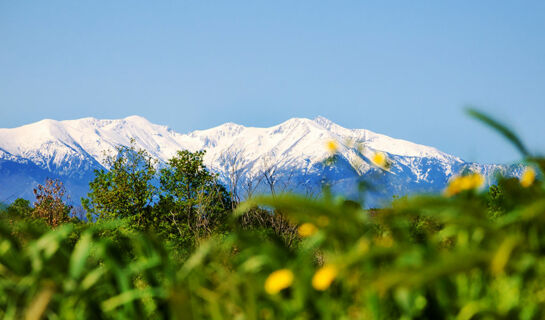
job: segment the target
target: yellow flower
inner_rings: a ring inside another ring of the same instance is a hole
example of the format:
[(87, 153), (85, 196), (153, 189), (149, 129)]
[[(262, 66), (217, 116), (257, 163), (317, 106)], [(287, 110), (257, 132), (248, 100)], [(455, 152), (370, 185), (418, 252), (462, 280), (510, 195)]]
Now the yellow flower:
[(463, 176), (459, 176), (451, 180), (449, 184), (445, 190), (445, 196), (452, 196), (466, 190), (478, 189), (484, 184), (485, 180), (483, 176), (477, 173), (473, 173), (468, 175)]
[(450, 197), (462, 191), (460, 179), (462, 178), (458, 177), (450, 181), (447, 187), (444, 192), (446, 196)]
[(386, 155), (384, 153), (380, 152), (376, 152), (371, 159), (374, 164), (382, 168), (386, 168), (388, 164)]
[(298, 227), (298, 234), (302, 237), (309, 237), (316, 233), (317, 232), (317, 228), (314, 224), (310, 223), (305, 223)]
[(336, 277), (338, 273), (337, 267), (331, 265), (327, 265), (317, 270), (312, 279), (312, 286), (317, 290), (323, 291), (327, 289), (331, 284)]
[(334, 140), (330, 140), (326, 142), (326, 147), (329, 152), (333, 154), (337, 152), (339, 147), (337, 142)]
[(536, 175), (536, 173), (534, 169), (530, 167), (527, 167), (523, 173), (520, 179), (520, 184), (525, 188), (530, 186), (534, 183)]
[(264, 288), (267, 293), (271, 294), (275, 294), (286, 288), (290, 287), (293, 282), (294, 276), (291, 270), (287, 269), (281, 269), (273, 272), (269, 275), (265, 282)]
[(470, 181), (469, 185), (470, 189), (477, 189), (483, 186), (485, 182), (485, 180), (483, 176), (479, 174), (475, 173), (477, 174), (472, 174), (468, 176), (468, 178)]

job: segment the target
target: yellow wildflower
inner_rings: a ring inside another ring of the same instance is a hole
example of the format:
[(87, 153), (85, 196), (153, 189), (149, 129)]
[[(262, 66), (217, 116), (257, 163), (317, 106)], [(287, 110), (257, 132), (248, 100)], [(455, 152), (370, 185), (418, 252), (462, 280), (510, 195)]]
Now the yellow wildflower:
[(329, 152), (333, 154), (337, 152), (339, 147), (337, 142), (334, 140), (330, 140), (326, 142), (326, 147)]
[(317, 228), (314, 224), (310, 223), (305, 223), (298, 227), (298, 234), (302, 237), (309, 237), (316, 233), (317, 232)]
[(530, 186), (534, 183), (536, 175), (536, 173), (534, 169), (530, 167), (527, 167), (523, 173), (520, 179), (520, 184), (525, 188)]
[(476, 189), (480, 188), (484, 185), (485, 181), (484, 177), (482, 175), (478, 174), (472, 174), (468, 176), (468, 178), (470, 181), (470, 189)]
[(269, 275), (265, 282), (264, 288), (267, 293), (271, 294), (275, 294), (286, 288), (290, 287), (293, 282), (294, 276), (291, 270), (287, 269), (281, 269), (273, 272)]
[(386, 168), (388, 164), (386, 155), (384, 153), (380, 152), (376, 152), (371, 159), (374, 164), (382, 168)]
[(456, 179), (451, 180), (448, 185), (444, 192), (446, 196), (448, 196), (449, 197), (459, 193), (462, 189), (460, 185), (460, 181), (459, 178), (454, 178)]
[(485, 181), (483, 176), (477, 173), (467, 175), (463, 176), (459, 176), (450, 181), (449, 184), (445, 190), (445, 196), (452, 196), (459, 193), (463, 191), (475, 189), (479, 188), (483, 185)]
[(312, 279), (312, 286), (317, 290), (323, 291), (327, 289), (331, 284), (336, 277), (338, 273), (337, 267), (331, 265), (327, 265), (317, 270)]

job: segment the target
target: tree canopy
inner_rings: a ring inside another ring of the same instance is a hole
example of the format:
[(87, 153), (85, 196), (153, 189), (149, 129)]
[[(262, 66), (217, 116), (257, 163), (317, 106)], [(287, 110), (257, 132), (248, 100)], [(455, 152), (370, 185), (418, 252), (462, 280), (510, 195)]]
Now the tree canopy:
[(95, 170), (95, 179), (89, 183), (90, 191), (87, 199), (82, 199), (82, 205), (90, 215), (99, 218), (119, 218), (128, 219), (132, 225), (139, 229), (146, 228), (150, 222), (152, 206), (156, 192), (156, 188), (153, 182), (156, 172), (156, 161), (144, 150), (137, 150), (133, 142), (129, 147), (123, 146), (117, 147), (117, 154), (107, 158), (107, 165), (110, 170)]
[(205, 236), (219, 227), (231, 208), (231, 200), (226, 189), (218, 180), (217, 176), (209, 172), (203, 162), (204, 151), (192, 152), (185, 150), (177, 152), (176, 156), (170, 159), (166, 168), (160, 170), (160, 199), (155, 210), (159, 219), (160, 232), (167, 233), (169, 238), (188, 239), (193, 239)]
[(220, 227), (223, 220), (231, 209), (231, 200), (226, 189), (219, 181), (217, 176), (208, 171), (203, 162), (204, 151), (191, 152), (186, 150), (179, 151), (159, 171), (156, 169), (157, 163), (145, 150), (138, 150), (133, 144), (128, 147), (119, 147), (115, 156), (108, 157), (109, 170), (95, 170), (95, 180), (90, 182), (89, 199), (82, 199), (82, 204), (89, 214), (98, 219), (112, 219), (119, 218), (127, 220), (135, 229), (144, 230), (152, 229), (174, 243), (194, 244), (196, 239), (207, 236)]

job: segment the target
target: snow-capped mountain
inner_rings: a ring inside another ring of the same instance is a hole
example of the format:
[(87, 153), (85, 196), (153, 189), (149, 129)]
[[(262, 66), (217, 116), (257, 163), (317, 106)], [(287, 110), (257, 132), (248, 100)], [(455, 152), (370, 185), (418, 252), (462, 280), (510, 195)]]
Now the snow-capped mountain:
[[(325, 180), (336, 190), (351, 194), (355, 192), (359, 181), (365, 180), (374, 186), (367, 204), (376, 205), (379, 200), (415, 192), (438, 192), (444, 188), (449, 178), (463, 170), (477, 171), (490, 178), (498, 169), (504, 173), (516, 173), (517, 167), (468, 163), (459, 158), (442, 152), (434, 148), (392, 138), (363, 129), (346, 129), (322, 117), (314, 119), (294, 118), (270, 128), (245, 127), (230, 122), (207, 130), (200, 130), (185, 134), (178, 133), (165, 126), (153, 124), (138, 115), (117, 120), (102, 120), (91, 118), (64, 121), (46, 120), (11, 129), (0, 129), (0, 201), (10, 202), (19, 197), (32, 198), (32, 190), (37, 183), (42, 183), (46, 177), (58, 178), (64, 181), (74, 199), (84, 196), (95, 169), (106, 168), (106, 157), (120, 145), (128, 146), (133, 141), (137, 148), (144, 149), (162, 164), (175, 155), (176, 151), (186, 149), (191, 151), (206, 150), (205, 163), (210, 170), (217, 173), (227, 186), (236, 186), (237, 193), (242, 197), (258, 192), (283, 191), (292, 191), (316, 194), (321, 189), (321, 185)], [(385, 171), (373, 165), (370, 159), (378, 151), (386, 154), (391, 164), (389, 170)], [(324, 160), (332, 156), (326, 145), (327, 141), (336, 141), (338, 148), (334, 165), (325, 165)]]

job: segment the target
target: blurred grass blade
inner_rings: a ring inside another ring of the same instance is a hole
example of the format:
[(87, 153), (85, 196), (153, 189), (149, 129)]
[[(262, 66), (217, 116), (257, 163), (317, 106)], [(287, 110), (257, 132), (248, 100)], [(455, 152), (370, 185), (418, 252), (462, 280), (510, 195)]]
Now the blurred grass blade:
[(49, 303), (54, 293), (54, 289), (52, 285), (46, 285), (35, 298), (32, 303), (27, 310), (25, 318), (27, 320), (37, 320), (42, 318), (42, 316), (46, 310)]
[(504, 125), (487, 115), (471, 107), (467, 109), (468, 115), (482, 122), (496, 130), (500, 133), (514, 145), (524, 157), (529, 157), (530, 155), (528, 151), (522, 142), (515, 133)]
[(108, 271), (103, 267), (101, 266), (87, 273), (85, 277), (81, 282), (81, 287), (83, 290), (87, 290), (100, 280), (100, 278)]
[(160, 296), (158, 297), (164, 296), (163, 290), (160, 288), (148, 288), (144, 289), (135, 289), (128, 291), (126, 291), (103, 302), (101, 307), (107, 312), (111, 311), (121, 306), (126, 305), (131, 302), (135, 300), (143, 299), (147, 298), (149, 299), (153, 297)]
[(82, 235), (80, 239), (75, 246), (70, 259), (70, 274), (72, 278), (79, 278), (83, 271), (88, 257), (91, 249), (92, 241), (92, 233), (87, 232)]
[(505, 267), (508, 262), (512, 252), (518, 242), (518, 238), (514, 236), (508, 236), (502, 243), (499, 247), (491, 262), (491, 270), (493, 275), (498, 275), (503, 272)]

